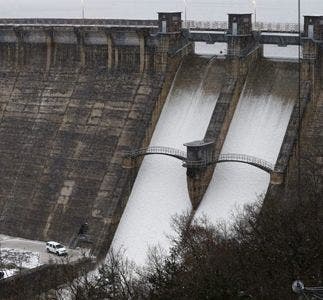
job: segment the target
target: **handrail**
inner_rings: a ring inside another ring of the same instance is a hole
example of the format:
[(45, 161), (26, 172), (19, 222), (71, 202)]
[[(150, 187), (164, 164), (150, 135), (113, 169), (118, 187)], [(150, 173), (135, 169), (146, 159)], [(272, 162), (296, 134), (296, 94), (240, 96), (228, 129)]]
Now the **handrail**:
[(317, 54), (313, 53), (309, 53), (303, 52), (302, 54), (302, 58), (306, 60), (316, 60), (317, 58)]
[(221, 154), (218, 159), (218, 162), (233, 161), (249, 163), (259, 166), (261, 166), (269, 170), (273, 171), (275, 167), (273, 166), (275, 165), (263, 159), (258, 158), (253, 156), (242, 154), (231, 153), (229, 154)]
[(217, 160), (209, 159), (210, 160), (190, 161), (186, 161), (185, 164), (186, 167), (202, 167), (208, 165), (217, 163), (230, 162), (237, 162), (246, 163), (255, 166), (264, 170), (268, 172), (272, 172), (275, 168), (274, 164), (271, 163), (265, 160), (252, 156), (243, 154), (230, 153), (228, 154), (221, 154), (218, 158)]
[(134, 158), (145, 155), (154, 154), (162, 154), (175, 157), (180, 159), (184, 161), (186, 160), (186, 152), (181, 150), (169, 147), (157, 146), (151, 146), (151, 147), (139, 149), (134, 151), (128, 152), (126, 154), (127, 157)]
[[(253, 29), (257, 31), (268, 32), (273, 32), (298, 33), (299, 31), (299, 25), (296, 23), (288, 23), (266, 22), (257, 22), (253, 24)], [(202, 31), (200, 30), (221, 31), (227, 31), (229, 27), (227, 21), (196, 21), (190, 20), (192, 21), (184, 21), (183, 24), (184, 28), (188, 28), (191, 30)]]
[(234, 56), (241, 57), (245, 57), (249, 55), (253, 52), (257, 50), (259, 48), (254, 45), (250, 45), (252, 46), (239, 50), (233, 49), (228, 49), (227, 52), (227, 56)]
[(213, 164), (217, 163), (230, 162), (237, 162), (246, 163), (252, 165), (268, 172), (272, 172), (275, 168), (274, 164), (267, 161), (250, 155), (233, 153), (222, 154), (216, 159), (210, 156), (200, 160), (195, 161), (191, 161), (187, 159), (187, 155), (185, 151), (169, 147), (157, 146), (152, 146), (150, 147), (136, 150), (126, 153), (126, 157), (133, 159), (142, 156), (153, 154), (167, 155), (168, 156), (174, 157), (183, 161), (185, 167), (202, 167)]

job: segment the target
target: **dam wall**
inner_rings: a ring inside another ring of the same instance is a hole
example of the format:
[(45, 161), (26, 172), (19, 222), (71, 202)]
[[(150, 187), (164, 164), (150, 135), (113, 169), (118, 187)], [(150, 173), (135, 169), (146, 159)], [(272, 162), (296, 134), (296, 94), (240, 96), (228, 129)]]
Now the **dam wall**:
[[(277, 168), (281, 174), (274, 183), (270, 185), (265, 204), (270, 205), (272, 199), (292, 199), (299, 202), (300, 207), (302, 203), (302, 197), (306, 200), (314, 201), (322, 199), (323, 185), (323, 154), (322, 150), (323, 106), (323, 99), (322, 95), (323, 85), (323, 59), (322, 38), (321, 34), (322, 30), (322, 17), (318, 16), (304, 16), (304, 32), (301, 38), (302, 46), (302, 56), (299, 62), (299, 95), (296, 107), (294, 109), (290, 123), (282, 146), (277, 164)], [(319, 210), (320, 214), (322, 210), (320, 205)], [(310, 28), (314, 28), (313, 34)]]
[[(159, 21), (121, 20), (72, 20), (50, 19), (10, 20), (0, 19), (0, 163), (1, 180), (0, 189), (0, 231), (5, 234), (43, 240), (54, 239), (73, 246), (77, 245), (77, 234), (82, 224), (89, 223), (89, 239), (94, 243), (93, 248), (102, 258), (110, 245), (135, 182), (142, 160), (138, 160), (135, 168), (124, 168), (124, 154), (134, 149), (145, 148), (149, 145), (167, 97), (174, 108), (165, 110), (171, 121), (176, 123), (183, 112), (183, 107), (187, 107), (187, 115), (183, 121), (185, 132), (179, 140), (177, 132), (172, 141), (167, 140), (174, 125), (163, 128), (160, 138), (152, 141), (166, 141), (165, 145), (180, 148), (192, 138), (214, 140), (214, 158), (218, 157), (223, 149), (241, 151), (234, 142), (225, 146), (237, 108), (242, 109), (235, 122), (243, 124), (243, 117), (254, 119), (268, 132), (261, 120), (245, 113), (252, 106), (260, 116), (268, 98), (272, 114), (284, 112), (284, 105), (279, 112), (280, 100), (290, 103), (295, 91), (284, 90), (279, 83), (265, 68), (283, 80), (295, 80), (296, 65), (280, 61), (272, 62), (262, 59), (262, 48), (252, 30), (251, 15), (229, 14), (229, 30), (225, 33), (228, 44), (228, 52), (225, 59), (209, 59), (188, 56), (193, 52), (193, 44), (181, 28), (180, 13), (159, 13)], [(313, 57), (310, 42), (304, 42), (305, 55), (302, 67), (302, 109), (307, 116), (308, 102), (312, 105), (311, 110), (316, 113), (321, 97), (320, 81), (321, 67)], [(282, 183), (289, 178), (296, 150), (298, 108), (296, 104), (293, 111), (279, 156), (277, 165), (282, 174), (276, 173), (268, 190), (283, 189)], [(215, 187), (218, 178), (228, 178), (234, 168), (219, 168), (218, 175), (213, 176), (214, 164), (205, 170), (187, 173), (188, 190), (196, 209), (211, 181), (210, 190), (206, 197), (210, 201), (216, 196)], [(185, 89), (176, 89), (176, 84), (188, 76)], [(184, 78), (173, 81), (180, 64), (184, 72), (178, 73)], [(263, 88), (258, 81), (264, 73), (268, 77)], [(241, 140), (236, 125), (230, 134)], [(241, 95), (247, 84), (250, 94)], [(164, 29), (162, 21), (173, 19)], [(315, 136), (319, 120), (311, 130)], [(187, 192), (182, 198), (187, 209)], [(178, 172), (180, 180), (184, 179), (182, 170)], [(191, 91), (191, 82), (199, 83)], [(198, 121), (203, 128), (191, 125)], [(274, 163), (276, 154), (268, 158)], [(199, 132), (192, 136), (196, 128), (200, 128)], [(254, 152), (246, 148), (246, 155)], [(169, 94), (172, 83), (175, 89)], [(272, 116), (268, 116), (268, 121), (274, 121)], [(247, 128), (252, 134), (254, 128)], [(199, 120), (192, 115), (196, 112)], [(319, 163), (322, 156), (317, 156)]]
[[(193, 50), (190, 46), (184, 47), (185, 42), (180, 35), (153, 37), (156, 29), (131, 27), (73, 26), (2, 25), (0, 29), (0, 168), (1, 175), (0, 194), (0, 231), (4, 234), (42, 240), (54, 239), (67, 244), (74, 240), (82, 223), (89, 223), (89, 236), (95, 246), (101, 245), (112, 235), (127, 199), (129, 173), (122, 168), (122, 152), (148, 144), (174, 76), (183, 55)], [(170, 47), (173, 51), (172, 58), (168, 54)]]
[[(271, 184), (265, 199), (265, 204), (269, 206), (272, 200), (277, 198), (286, 199), (293, 199), (296, 201), (302, 201), (298, 195), (299, 191), (303, 197), (313, 200), (321, 198), (323, 190), (323, 154), (322, 133), (323, 107), (322, 60), (323, 50), (321, 46), (317, 48), (317, 55), (316, 59), (302, 59), (300, 69), (301, 73), (300, 100), (296, 103), (280, 153), (277, 163), (277, 169), (281, 174), (278, 181)], [(298, 121), (301, 116), (301, 122)]]

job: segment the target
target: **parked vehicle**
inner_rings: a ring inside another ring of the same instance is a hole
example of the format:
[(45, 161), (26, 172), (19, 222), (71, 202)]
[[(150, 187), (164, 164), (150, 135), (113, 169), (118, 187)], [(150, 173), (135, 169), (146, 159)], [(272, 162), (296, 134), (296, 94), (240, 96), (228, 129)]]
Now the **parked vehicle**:
[(67, 255), (67, 251), (65, 247), (61, 244), (54, 241), (50, 241), (46, 243), (46, 249), (48, 253), (53, 253), (59, 256), (65, 256)]

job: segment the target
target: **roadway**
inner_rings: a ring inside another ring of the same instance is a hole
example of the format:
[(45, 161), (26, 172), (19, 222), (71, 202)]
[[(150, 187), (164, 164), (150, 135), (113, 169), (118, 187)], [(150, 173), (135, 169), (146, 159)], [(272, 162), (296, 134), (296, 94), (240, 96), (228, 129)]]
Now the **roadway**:
[[(36, 265), (41, 265), (51, 263), (62, 263), (62, 257), (57, 257), (59, 256), (49, 253), (47, 253), (46, 248), (46, 242), (41, 241), (29, 240), (15, 237), (11, 237), (3, 235), (0, 235), (0, 242), (1, 250), (13, 249), (14, 253), (32, 252), (33, 254), (37, 255), (39, 259), (37, 264), (35, 261), (35, 265), (31, 266), (31, 268), (38, 266)], [(68, 257), (69, 261), (75, 261), (83, 256), (84, 251), (79, 249), (73, 250), (75, 249), (69, 249), (66, 247), (68, 253)]]

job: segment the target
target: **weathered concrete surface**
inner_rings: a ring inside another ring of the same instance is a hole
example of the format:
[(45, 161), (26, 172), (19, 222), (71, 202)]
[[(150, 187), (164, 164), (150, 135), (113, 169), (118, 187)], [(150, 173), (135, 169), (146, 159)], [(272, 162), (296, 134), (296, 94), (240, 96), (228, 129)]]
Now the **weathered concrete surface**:
[[(311, 198), (314, 197), (320, 197), (322, 200), (323, 190), (323, 140), (322, 131), (323, 109), (323, 94), (321, 90), (319, 97), (308, 105), (305, 115), (302, 120), (301, 139), (300, 149), (298, 150), (299, 144), (297, 136), (291, 151), (283, 182), (279, 185), (271, 184), (266, 195), (265, 204), (269, 206), (272, 200), (279, 199), (287, 198), (296, 201), (301, 200), (298, 196), (298, 189), (300, 189), (302, 196)], [(322, 203), (319, 208), (321, 213), (323, 211)], [(299, 170), (298, 168), (300, 162), (300, 177), (298, 174)], [(298, 151), (300, 151), (300, 156), (298, 156)]]
[[(12, 77), (6, 77), (7, 72), (0, 74), (6, 78), (5, 84), (15, 83), (10, 96), (4, 95), (1, 99), (3, 108), (0, 129), (1, 142), (0, 149), (2, 153), (1, 165), (1, 192), (2, 216), (1, 229), (7, 234), (37, 238), (53, 238), (68, 242), (68, 237), (77, 232), (80, 224), (95, 217), (96, 222), (90, 222), (91, 233), (95, 234), (101, 227), (103, 222), (109, 222), (113, 215), (112, 196), (115, 181), (120, 180), (119, 154), (131, 145), (139, 146), (144, 137), (147, 124), (162, 82), (161, 77), (136, 74), (111, 74), (103, 70), (86, 73), (79, 70), (51, 70), (47, 79), (42, 79), (43, 74), (29, 70), (12, 73)], [(106, 185), (99, 194), (100, 185)]]
[[(319, 59), (315, 60), (303, 60), (300, 68), (301, 74), (300, 101), (300, 105), (297, 103), (293, 112), (277, 163), (277, 167), (284, 172), (283, 180), (277, 184), (271, 184), (266, 195), (265, 204), (270, 205), (271, 201), (278, 199), (290, 199), (296, 201), (303, 201), (299, 197), (298, 191), (302, 196), (313, 200), (316, 197), (322, 198), (323, 192), (323, 137), (322, 133), (323, 123), (323, 82), (322, 80), (323, 62), (322, 58), (323, 50), (319, 48)], [(322, 204), (318, 209), (322, 211)], [(301, 122), (298, 121), (301, 116)]]
[(111, 237), (127, 198), (129, 174), (122, 167), (122, 158), (124, 151), (140, 147), (149, 140), (181, 57), (181, 54), (162, 63), (169, 72), (167, 79), (164, 72), (155, 72), (154, 61), (155, 51), (149, 47), (149, 36), (146, 30), (119, 30), (106, 32), (98, 29), (89, 33), (68, 28), (53, 29), (49, 32), (35, 28), (13, 28), (9, 26), (0, 30), (0, 192), (0, 232), (10, 235), (36, 239), (54, 239), (68, 244), (84, 221), (88, 222), (92, 239), (97, 244)]

